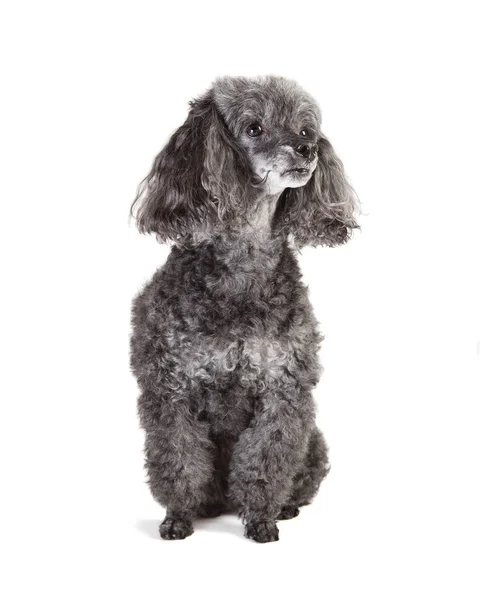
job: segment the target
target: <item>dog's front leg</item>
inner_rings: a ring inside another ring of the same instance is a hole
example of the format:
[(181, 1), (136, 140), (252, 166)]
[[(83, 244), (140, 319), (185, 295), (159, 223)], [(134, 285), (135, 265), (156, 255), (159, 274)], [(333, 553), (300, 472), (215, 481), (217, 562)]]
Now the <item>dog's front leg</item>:
[(229, 494), (234, 504), (240, 507), (240, 515), (245, 525), (245, 536), (259, 542), (278, 541), (278, 529), (274, 521), (291, 492), (294, 474), (298, 471), (306, 452), (309, 434), (314, 424), (314, 415), (313, 402), (310, 392), (276, 390), (266, 392), (259, 401), (256, 413), (249, 427), (241, 435), (232, 456), (229, 484)]
[(193, 533), (192, 519), (199, 505), (207, 501), (206, 494), (208, 483), (213, 477), (214, 466), (213, 457), (213, 444), (209, 436), (209, 428), (207, 423), (196, 418), (191, 412), (187, 401), (173, 400), (167, 397), (160, 399), (145, 393), (141, 397), (139, 403), (141, 419), (146, 432), (145, 443), (146, 464), (151, 492), (154, 498), (167, 509), (167, 515), (160, 527), (160, 534), (165, 539), (183, 539)]

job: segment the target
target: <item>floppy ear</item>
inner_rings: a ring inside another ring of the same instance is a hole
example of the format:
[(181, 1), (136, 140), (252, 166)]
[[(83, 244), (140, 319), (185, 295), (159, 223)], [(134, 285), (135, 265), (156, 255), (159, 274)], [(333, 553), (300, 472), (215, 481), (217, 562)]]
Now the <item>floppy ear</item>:
[(186, 238), (198, 229), (207, 230), (217, 222), (232, 218), (235, 213), (236, 203), (240, 204), (248, 188), (249, 170), (246, 158), (233, 139), (214, 103), (211, 91), (203, 97), (192, 102), (189, 114), (184, 124), (174, 132), (167, 144), (155, 159), (150, 172), (140, 185), (131, 209), (141, 233), (155, 233), (159, 241), (176, 240)]
[(358, 228), (355, 218), (356, 204), (356, 195), (346, 178), (342, 163), (335, 153), (331, 144), (326, 138), (322, 137), (318, 143), (318, 164), (309, 182), (303, 187), (285, 189), (280, 200), (278, 215), (278, 227), (286, 233), (292, 233), (298, 246), (317, 245), (335, 246), (346, 242), (350, 239), (353, 228)]

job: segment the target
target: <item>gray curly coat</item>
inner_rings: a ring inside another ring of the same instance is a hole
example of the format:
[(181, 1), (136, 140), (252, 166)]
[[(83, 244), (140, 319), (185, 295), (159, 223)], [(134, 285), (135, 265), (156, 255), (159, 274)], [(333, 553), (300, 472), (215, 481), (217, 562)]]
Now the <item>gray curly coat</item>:
[(354, 195), (345, 178), (342, 165), (321, 130), (320, 112), (314, 100), (293, 82), (279, 77), (221, 78), (198, 100), (192, 102), (187, 121), (177, 130), (155, 160), (151, 171), (140, 187), (133, 209), (140, 232), (154, 233), (161, 242), (174, 241), (168, 260), (133, 302), (131, 364), (141, 391), (138, 403), (140, 422), (146, 433), (145, 450), (150, 489), (155, 499), (168, 510), (159, 532), (164, 539), (181, 539), (193, 533), (192, 520), (198, 516), (213, 516), (228, 510), (238, 511), (245, 525), (245, 535), (259, 542), (278, 540), (277, 519), (296, 517), (299, 507), (311, 502), (328, 470), (327, 446), (316, 424), (312, 391), (320, 375), (317, 352), (321, 339), (293, 249), (308, 244), (334, 245), (345, 242), (356, 225)]

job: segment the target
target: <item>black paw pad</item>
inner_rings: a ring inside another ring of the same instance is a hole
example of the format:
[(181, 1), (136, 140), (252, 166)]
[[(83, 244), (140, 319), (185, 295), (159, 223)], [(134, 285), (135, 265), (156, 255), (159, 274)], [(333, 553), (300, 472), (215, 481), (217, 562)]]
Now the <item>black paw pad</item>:
[(281, 511), (277, 517), (278, 520), (288, 520), (297, 517), (299, 514), (299, 509), (295, 506), (289, 505), (287, 505), (282, 507)]
[(246, 537), (260, 543), (279, 541), (279, 531), (274, 521), (261, 521), (263, 522), (247, 523), (245, 529), (245, 537)]
[(193, 533), (193, 528), (191, 523), (183, 519), (179, 518), (175, 518), (167, 517), (160, 526), (159, 531), (162, 538), (166, 540), (170, 540), (183, 539), (189, 536)]

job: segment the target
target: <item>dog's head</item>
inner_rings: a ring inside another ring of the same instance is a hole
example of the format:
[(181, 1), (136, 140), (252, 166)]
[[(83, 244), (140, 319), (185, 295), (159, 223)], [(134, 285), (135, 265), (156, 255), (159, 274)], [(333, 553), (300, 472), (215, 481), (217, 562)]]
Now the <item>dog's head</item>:
[(269, 76), (257, 78), (219, 78), (205, 95), (192, 103), (186, 122), (177, 130), (155, 160), (151, 171), (141, 185), (133, 208), (140, 231), (154, 233), (161, 241), (187, 238), (197, 231), (208, 233), (219, 229), (240, 226), (266, 197), (278, 197), (271, 230), (278, 235), (293, 234), (297, 245), (334, 245), (345, 242), (356, 225), (354, 216), (355, 196), (345, 177), (342, 164), (321, 131), (321, 116), (316, 102), (294, 82), (278, 77)]

